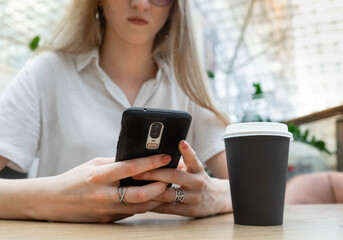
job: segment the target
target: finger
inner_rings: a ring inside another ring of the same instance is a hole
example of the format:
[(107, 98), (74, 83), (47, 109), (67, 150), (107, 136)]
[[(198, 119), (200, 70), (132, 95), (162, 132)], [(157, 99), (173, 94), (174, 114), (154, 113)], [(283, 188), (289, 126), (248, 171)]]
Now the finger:
[(178, 184), (178, 185), (182, 186), (186, 189), (198, 190), (202, 190), (205, 184), (204, 180), (201, 175), (193, 174), (182, 170), (167, 168), (163, 168), (165, 169), (157, 169), (145, 172), (138, 175), (133, 176), (134, 179), (141, 180), (153, 180), (161, 182)]
[[(153, 199), (153, 200), (162, 202), (167, 203), (173, 203), (175, 199), (176, 193), (176, 189), (172, 188), (167, 188), (162, 194)], [(184, 204), (191, 204), (195, 205), (200, 203), (201, 201), (201, 195), (198, 193), (184, 190), (184, 198), (182, 202)]]
[(179, 149), (183, 157), (184, 162), (187, 168), (187, 171), (193, 173), (195, 173), (200, 172), (204, 170), (203, 164), (199, 161), (194, 151), (190, 146), (185, 140), (181, 140), (179, 144)]
[(115, 181), (135, 175), (153, 169), (158, 168), (167, 164), (170, 162), (171, 158), (169, 155), (159, 154), (160, 155), (155, 155), (147, 157), (139, 158), (131, 160), (117, 162), (109, 164), (98, 166), (95, 171), (96, 171), (92, 176), (94, 182), (110, 183)]
[(90, 162), (98, 166), (101, 165), (103, 165), (113, 163), (115, 162), (114, 158), (94, 158), (96, 159), (92, 159)]
[[(124, 193), (124, 198), (126, 202), (131, 204), (134, 203), (141, 203), (149, 201), (156, 197), (160, 195), (165, 191), (167, 187), (166, 183), (159, 182), (155, 182), (144, 186), (138, 187), (133, 186), (127, 187), (127, 190), (125, 194)], [(111, 195), (115, 202), (115, 203), (119, 203), (120, 201), (119, 197), (121, 197), (121, 193), (117, 194), (116, 189), (117, 188), (111, 188), (110, 190), (110, 194), (108, 195)]]

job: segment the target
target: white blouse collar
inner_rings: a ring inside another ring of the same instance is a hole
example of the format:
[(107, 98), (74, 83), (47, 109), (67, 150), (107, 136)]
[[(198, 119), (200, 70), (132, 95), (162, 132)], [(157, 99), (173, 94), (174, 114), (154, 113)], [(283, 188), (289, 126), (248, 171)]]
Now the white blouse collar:
[[(98, 49), (94, 49), (91, 51), (86, 53), (82, 53), (77, 56), (76, 63), (76, 69), (79, 73), (81, 71), (94, 60), (96, 61), (97, 65), (99, 65), (99, 53)], [(158, 67), (158, 71), (156, 76), (157, 80), (162, 73), (163, 72), (167, 77), (168, 75), (167, 79), (171, 79), (170, 72), (171, 74), (170, 69), (167, 64), (161, 57), (155, 56), (153, 58), (156, 63)]]

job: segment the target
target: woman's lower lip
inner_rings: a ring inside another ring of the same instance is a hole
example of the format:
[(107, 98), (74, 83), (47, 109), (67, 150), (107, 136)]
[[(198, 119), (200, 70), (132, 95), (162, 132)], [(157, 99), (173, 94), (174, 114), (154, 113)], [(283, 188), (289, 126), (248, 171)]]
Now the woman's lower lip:
[(132, 19), (128, 21), (136, 25), (144, 25), (149, 24), (147, 22), (143, 20), (138, 20)]

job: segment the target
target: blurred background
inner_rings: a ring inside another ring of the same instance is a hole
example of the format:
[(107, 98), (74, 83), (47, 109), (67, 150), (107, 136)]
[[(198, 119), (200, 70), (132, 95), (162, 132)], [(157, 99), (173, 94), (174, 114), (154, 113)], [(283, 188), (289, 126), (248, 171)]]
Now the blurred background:
[[(231, 122), (257, 121), (281, 121), (287, 123), (296, 140), (291, 145), (289, 165), (289, 178), (300, 173), (328, 170), (343, 170), (343, 0), (186, 0), (191, 2), (194, 14), (195, 30), (204, 67), (208, 74), (212, 91), (220, 107), (228, 113)], [(34, 53), (34, 49), (38, 48), (48, 40), (56, 24), (64, 14), (70, 0), (32, 0), (28, 1), (18, 0), (0, 0), (0, 94), (16, 73)]]

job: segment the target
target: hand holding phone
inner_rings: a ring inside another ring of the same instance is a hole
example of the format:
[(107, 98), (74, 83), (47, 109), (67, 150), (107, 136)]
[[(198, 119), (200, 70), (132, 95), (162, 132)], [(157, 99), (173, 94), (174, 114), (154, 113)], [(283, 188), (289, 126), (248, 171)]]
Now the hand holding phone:
[[(186, 139), (192, 118), (188, 112), (171, 110), (150, 108), (129, 108), (123, 112), (121, 124), (121, 130), (117, 146), (116, 161), (123, 161), (158, 154), (166, 154), (170, 155), (172, 159), (169, 164), (163, 167), (170, 168), (177, 168), (181, 154), (178, 148), (179, 141)], [(121, 179), (120, 184), (124, 186), (142, 186), (150, 183), (153, 181), (147, 181), (135, 180), (130, 177), (130, 178)]]

